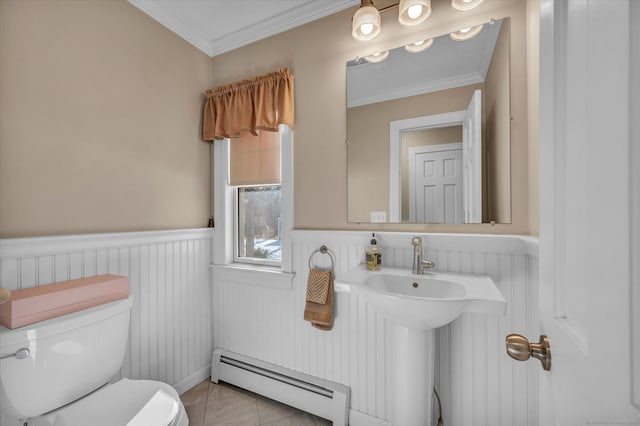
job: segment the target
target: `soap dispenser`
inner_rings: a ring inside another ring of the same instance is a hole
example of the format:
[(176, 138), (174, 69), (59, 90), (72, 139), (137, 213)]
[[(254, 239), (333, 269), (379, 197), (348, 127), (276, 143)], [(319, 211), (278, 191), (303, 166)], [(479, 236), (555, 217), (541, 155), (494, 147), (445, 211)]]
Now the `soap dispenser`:
[(373, 233), (372, 238), (370, 242), (371, 245), (367, 248), (366, 253), (366, 261), (367, 269), (376, 271), (381, 269), (382, 263), (382, 250), (378, 247), (377, 242), (375, 238), (375, 233)]

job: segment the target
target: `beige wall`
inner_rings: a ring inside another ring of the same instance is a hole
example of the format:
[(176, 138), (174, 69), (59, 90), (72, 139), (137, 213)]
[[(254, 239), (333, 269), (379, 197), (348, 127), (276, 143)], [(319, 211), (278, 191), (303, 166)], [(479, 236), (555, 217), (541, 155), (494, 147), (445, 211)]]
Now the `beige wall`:
[(0, 237), (199, 227), (206, 226), (209, 210), (209, 146), (200, 141), (201, 91), (212, 84), (212, 60), (125, 1), (105, 0), (80, 1), (0, 0)]
[[(415, 33), (425, 38), (439, 35), (494, 18), (511, 17), (512, 29), (526, 27), (525, 1), (517, 0), (487, 0), (477, 9), (468, 13), (455, 12), (450, 6), (450, 0), (433, 0), (433, 13), (425, 23), (413, 28), (401, 27), (397, 22), (397, 13), (393, 11), (382, 13), (382, 32), (375, 40), (364, 43), (353, 40), (350, 34), (350, 24), (355, 8), (325, 18), (213, 58), (214, 86), (272, 71), (283, 66), (290, 67), (295, 76), (296, 104), (296, 125), (294, 131), (294, 145), (295, 227), (299, 229), (357, 229), (441, 232), (494, 233), (529, 234), (530, 214), (537, 217), (537, 205), (531, 205), (529, 196), (527, 102), (527, 60), (525, 31), (513, 31), (510, 62), (512, 77), (512, 125), (511, 129), (512, 145), (511, 167), (512, 197), (512, 223), (503, 225), (383, 224), (353, 224), (347, 222), (347, 173), (345, 64), (347, 60), (414, 41)], [(383, 2), (377, 2), (376, 6), (381, 7)]]
[[(527, 22), (524, 3), (520, 0), (487, 0), (476, 11), (464, 14), (451, 10), (449, 0), (433, 0), (433, 16), (416, 28), (399, 27), (394, 11), (383, 13), (383, 31), (377, 39), (363, 44), (350, 37), (350, 21), (354, 8), (211, 59), (124, 1), (108, 0), (79, 1), (69, 0), (0, 0), (0, 214), (0, 237), (195, 227), (205, 225), (209, 210), (209, 146), (200, 142), (201, 91), (205, 88), (268, 72), (283, 66), (291, 67), (296, 79), (296, 126), (294, 133), (295, 228), (303, 229), (359, 229), (446, 232), (537, 234), (537, 128), (526, 119), (536, 120), (537, 112), (528, 111), (527, 92), (535, 98), (535, 82), (527, 84), (527, 72), (537, 76), (537, 41), (515, 33), (511, 44), (512, 98), (512, 223), (508, 225), (360, 225), (347, 223), (347, 194), (345, 86), (345, 62), (353, 57), (412, 42), (416, 33), (428, 38), (493, 18), (512, 17), (512, 28), (523, 28)], [(536, 17), (536, 7), (526, 8)]]
[[(349, 142), (347, 148), (348, 222), (370, 222), (370, 211), (386, 211), (389, 215), (389, 202), (390, 184), (389, 121), (463, 110), (467, 108), (475, 89), (483, 89), (484, 84), (475, 84), (446, 90), (360, 106), (347, 109), (347, 137)], [(402, 194), (402, 199), (406, 200), (406, 194)]]
[(510, 21), (506, 20), (502, 26), (496, 44), (485, 82), (485, 93), (483, 116), (484, 122), (484, 129), (483, 150), (485, 157), (483, 162), (484, 176), (487, 176), (488, 200), (482, 200), (487, 202), (487, 220), (499, 223), (511, 223), (511, 169), (510, 98), (509, 71), (509, 47)]

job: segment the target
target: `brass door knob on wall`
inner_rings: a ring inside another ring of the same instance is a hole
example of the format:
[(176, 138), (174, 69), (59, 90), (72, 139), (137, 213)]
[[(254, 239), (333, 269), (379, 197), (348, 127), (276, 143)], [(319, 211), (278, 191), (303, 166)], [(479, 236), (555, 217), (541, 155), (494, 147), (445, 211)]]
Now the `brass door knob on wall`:
[(530, 343), (528, 339), (518, 334), (509, 334), (506, 338), (506, 351), (509, 356), (519, 361), (525, 361), (533, 357), (540, 360), (545, 371), (549, 371), (551, 368), (551, 353), (549, 341), (546, 335), (541, 335), (539, 343)]

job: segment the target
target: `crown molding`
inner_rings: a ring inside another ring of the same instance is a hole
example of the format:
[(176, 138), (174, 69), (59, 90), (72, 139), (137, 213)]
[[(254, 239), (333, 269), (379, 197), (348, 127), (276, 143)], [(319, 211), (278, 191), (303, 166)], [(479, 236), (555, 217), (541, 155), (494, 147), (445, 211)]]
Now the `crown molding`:
[(279, 15), (265, 19), (247, 27), (214, 40), (209, 40), (197, 34), (197, 32), (187, 26), (173, 15), (162, 8), (161, 3), (150, 0), (129, 0), (127, 1), (157, 21), (209, 56), (213, 57), (271, 36), (341, 11), (348, 8), (359, 4), (359, 0), (339, 0), (322, 2), (316, 1), (308, 2)]
[(149, 0), (128, 0), (128, 2), (156, 21), (164, 26), (207, 55), (211, 57), (211, 43), (204, 38), (200, 36), (162, 7), (160, 3)]
[(210, 43), (210, 56), (215, 56), (226, 52), (260, 40), (336, 13), (353, 6), (360, 4), (359, 0), (339, 0), (334, 2), (321, 2), (315, 1), (293, 8), (289, 11), (278, 16), (266, 19), (249, 28), (246, 28), (214, 41)]

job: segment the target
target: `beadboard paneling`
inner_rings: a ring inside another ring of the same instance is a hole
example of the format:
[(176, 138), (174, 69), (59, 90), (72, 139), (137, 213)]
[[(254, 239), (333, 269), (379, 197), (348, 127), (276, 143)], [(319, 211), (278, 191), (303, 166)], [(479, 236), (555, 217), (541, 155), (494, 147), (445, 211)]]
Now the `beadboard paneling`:
[[(389, 385), (393, 369), (390, 349), (391, 323), (358, 296), (336, 293), (335, 322), (332, 332), (318, 331), (303, 320), (303, 313), (309, 255), (324, 243), (336, 258), (335, 272), (338, 276), (362, 261), (371, 234), (364, 232), (293, 231), (293, 264), (296, 275), (292, 289), (274, 289), (257, 282), (253, 285), (235, 282), (230, 278), (213, 282), (214, 345), (316, 376), (351, 386), (351, 423), (357, 425), (376, 420), (390, 420)], [(537, 242), (531, 238), (512, 236), (453, 235), (429, 235), (424, 236), (426, 258), (434, 260), (438, 270), (490, 274), (508, 303), (506, 316), (496, 317), (479, 314), (465, 314), (452, 323), (437, 330), (436, 385), (442, 400), (445, 424), (449, 426), (500, 425), (537, 425), (537, 372), (533, 363), (516, 363), (505, 354), (504, 337), (513, 331), (534, 337), (539, 331), (537, 308)], [(384, 265), (410, 268), (412, 259), (411, 235), (402, 233), (378, 233), (377, 238), (384, 251)], [(323, 256), (316, 253), (313, 263), (323, 263)]]
[[(182, 391), (208, 376), (212, 348), (220, 347), (350, 386), (352, 391), (351, 425), (389, 424), (390, 412), (388, 388), (393, 370), (390, 348), (391, 324), (357, 296), (341, 293), (336, 294), (336, 316), (332, 332), (318, 331), (302, 319), (309, 255), (324, 243), (336, 257), (335, 271), (339, 275), (360, 262), (371, 235), (366, 232), (293, 231), (293, 268), (296, 275), (291, 289), (235, 282), (230, 278), (209, 283), (210, 230), (189, 230), (145, 233), (58, 237), (0, 241), (0, 285), (12, 290), (107, 272), (129, 276), (135, 304), (132, 314), (129, 348), (121, 372), (122, 377), (159, 379), (172, 384)], [(440, 271), (486, 273), (492, 276), (508, 303), (506, 316), (492, 317), (479, 314), (465, 314), (451, 324), (437, 330), (436, 383), (443, 405), (443, 417), (447, 426), (501, 425), (538, 425), (537, 366), (533, 363), (518, 363), (507, 357), (504, 348), (504, 337), (512, 331), (535, 337), (539, 331), (537, 308), (538, 259), (536, 240), (513, 236), (450, 235), (425, 234), (424, 238), (425, 256), (435, 261)], [(384, 250), (384, 265), (410, 268), (412, 258), (411, 235), (402, 233), (381, 233), (376, 236)], [(317, 253), (314, 264), (328, 260)]]
[(212, 345), (209, 266), (211, 257), (211, 229), (108, 234), (0, 240), (0, 286), (14, 290), (107, 273), (128, 276), (134, 303), (131, 313), (128, 349), (120, 372), (121, 377), (159, 380), (173, 385), (181, 393), (209, 376)]

